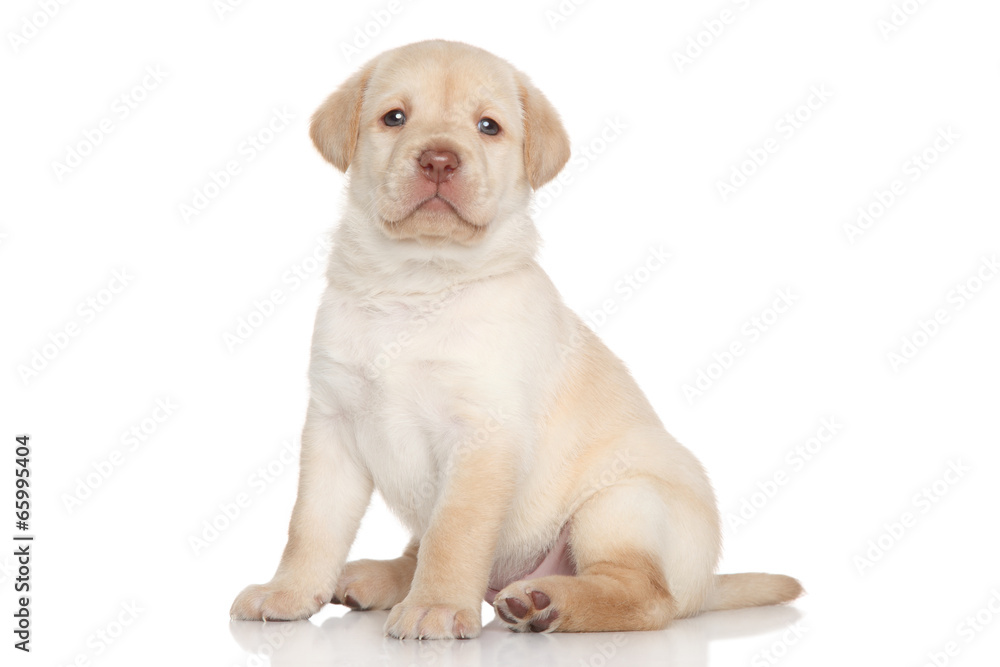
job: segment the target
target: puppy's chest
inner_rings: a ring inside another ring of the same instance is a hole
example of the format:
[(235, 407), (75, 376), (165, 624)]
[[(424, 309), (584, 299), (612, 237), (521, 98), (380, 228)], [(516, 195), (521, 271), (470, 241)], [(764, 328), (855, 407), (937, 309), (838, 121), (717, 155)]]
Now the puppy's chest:
[(444, 294), (431, 297), (363, 299), (335, 295), (324, 304), (314, 352), (331, 362), (325, 381), (334, 387), (339, 410), (357, 419), (370, 418), (383, 419), (404, 412), (421, 420), (434, 417), (445, 418), (448, 396), (454, 394), (463, 377), (468, 377), (475, 365), (477, 341), (471, 330), (475, 323), (460, 305), (456, 294)]
[(344, 299), (327, 301), (314, 345), (314, 373), (320, 372), (333, 410), (349, 422), (356, 437), (355, 448), (389, 506), (416, 532), (424, 528), (440, 484), (440, 472), (449, 455), (449, 444), (461, 441), (462, 426), (457, 407), (467, 388), (464, 378), (474, 376), (476, 343), (458, 317), (459, 306), (451, 302), (419, 300), (366, 302)]

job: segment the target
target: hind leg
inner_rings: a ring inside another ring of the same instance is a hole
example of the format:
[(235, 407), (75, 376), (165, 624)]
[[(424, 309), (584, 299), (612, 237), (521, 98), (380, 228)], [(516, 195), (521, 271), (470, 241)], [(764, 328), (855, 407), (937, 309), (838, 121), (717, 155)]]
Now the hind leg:
[(512, 631), (542, 631), (578, 632), (655, 630), (665, 628), (672, 619), (695, 614), (701, 609), (710, 586), (718, 551), (718, 524), (713, 510), (688, 489), (676, 490), (653, 478), (631, 479), (598, 492), (577, 510), (570, 523), (570, 548), (578, 571), (576, 576), (555, 575), (514, 582), (497, 594), (494, 604), (498, 616)]
[(410, 589), (415, 569), (419, 542), (415, 538), (409, 544), (403, 554), (399, 558), (388, 560), (375, 560), (365, 559), (346, 563), (339, 579), (331, 602), (335, 604), (343, 604), (355, 610), (390, 609), (405, 598)]

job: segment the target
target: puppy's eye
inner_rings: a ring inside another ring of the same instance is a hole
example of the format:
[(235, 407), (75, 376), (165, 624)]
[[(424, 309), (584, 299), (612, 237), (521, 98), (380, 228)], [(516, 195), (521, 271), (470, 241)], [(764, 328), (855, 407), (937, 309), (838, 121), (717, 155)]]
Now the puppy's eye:
[(488, 118), (482, 118), (478, 124), (478, 128), (481, 133), (488, 135), (494, 135), (498, 134), (500, 127), (498, 123), (492, 119)]
[(385, 114), (383, 121), (386, 126), (394, 127), (401, 126), (405, 123), (406, 119), (405, 115), (400, 109), (394, 109)]

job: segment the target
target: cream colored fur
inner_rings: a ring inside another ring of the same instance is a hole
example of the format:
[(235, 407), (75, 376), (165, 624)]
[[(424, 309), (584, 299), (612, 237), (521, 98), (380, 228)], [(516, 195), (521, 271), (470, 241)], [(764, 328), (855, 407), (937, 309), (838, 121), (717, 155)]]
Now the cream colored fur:
[[(796, 580), (779, 575), (714, 575), (720, 548), (719, 518), (712, 489), (698, 460), (669, 435), (624, 366), (562, 301), (535, 258), (539, 235), (526, 212), (531, 193), (557, 174), (569, 157), (569, 140), (553, 107), (525, 76), (495, 56), (465, 44), (429, 40), (379, 55), (333, 93), (314, 115), (311, 136), (322, 155), (350, 176), (348, 200), (329, 261), (328, 285), (316, 318), (310, 369), (311, 396), (303, 433), (299, 489), (280, 566), (270, 583), (247, 587), (230, 610), (234, 620), (306, 619), (330, 600), (359, 608), (391, 608), (385, 631), (394, 637), (476, 637), (481, 630), (479, 604), (490, 581), (512, 582), (496, 597), (496, 613), (514, 631), (586, 631), (655, 629), (704, 610), (786, 602), (802, 592)], [(344, 562), (372, 493), (376, 488), (415, 537), (404, 555), (392, 561)], [(549, 550), (566, 524), (577, 573), (516, 582)], [(426, 150), (456, 156), (450, 178), (434, 180), (419, 161)], [(383, 118), (394, 109), (406, 114), (403, 125), (388, 126)], [(494, 137), (477, 129), (483, 117), (502, 128)]]

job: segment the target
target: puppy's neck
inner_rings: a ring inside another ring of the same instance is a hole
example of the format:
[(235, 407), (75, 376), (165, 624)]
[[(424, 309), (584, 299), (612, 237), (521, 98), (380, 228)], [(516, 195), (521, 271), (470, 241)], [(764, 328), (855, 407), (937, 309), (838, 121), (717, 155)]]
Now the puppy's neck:
[(534, 265), (539, 242), (537, 230), (529, 217), (524, 214), (493, 222), (481, 240), (474, 244), (444, 243), (437, 245), (423, 244), (418, 241), (391, 239), (361, 210), (350, 207), (334, 234), (327, 275), (330, 284), (365, 297), (380, 294), (415, 295), (430, 295), (457, 288), (465, 284), (496, 278)]

